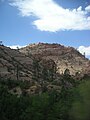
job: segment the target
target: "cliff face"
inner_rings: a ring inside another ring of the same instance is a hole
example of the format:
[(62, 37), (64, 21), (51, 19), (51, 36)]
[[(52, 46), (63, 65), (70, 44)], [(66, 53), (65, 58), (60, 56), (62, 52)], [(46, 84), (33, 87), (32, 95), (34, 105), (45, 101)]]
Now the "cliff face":
[(39, 43), (37, 44), (31, 44), (25, 47), (20, 49), (20, 52), (25, 54), (29, 56), (33, 56), (37, 59), (40, 58), (38, 59), (43, 59), (47, 60), (51, 59), (56, 63), (58, 71), (60, 74), (64, 73), (65, 69), (69, 69), (70, 70), (70, 74), (73, 75), (75, 75), (78, 71), (79, 73), (85, 71), (88, 67), (90, 64), (89, 60), (84, 57), (86, 56), (84, 56), (77, 51), (77, 50), (72, 47), (66, 47), (59, 44), (51, 44), (43, 43)]
[[(28, 57), (27, 58), (24, 54), (20, 53), (18, 50), (9, 49), (11, 48), (0, 45), (0, 76), (7, 79), (7, 78), (16, 79), (26, 80), (29, 79), (27, 80), (31, 79), (31, 75), (32, 63), (32, 59)], [(19, 73), (19, 77), (18, 75)]]
[[(90, 61), (87, 59), (82, 55), (75, 49), (71, 47), (65, 47), (61, 45), (57, 44), (48, 44), (41, 43), (37, 44), (32, 44), (18, 50), (14, 50), (2, 45), (0, 45), (0, 80), (18, 80), (26, 82), (25, 84), (27, 83), (28, 88), (23, 89), (23, 91), (27, 92), (29, 94), (42, 93), (40, 92), (47, 91), (51, 91), (54, 89), (58, 91), (59, 93), (61, 90), (62, 83), (63, 79), (65, 81), (66, 79), (65, 86), (68, 87), (72, 87), (73, 85), (73, 78), (75, 78), (75, 82), (76, 81), (82, 77), (83, 77), (84, 74), (89, 75), (90, 75)], [(13, 88), (12, 90), (16, 89), (19, 91), (21, 91), (17, 88)], [(69, 74), (74, 75), (76, 74), (76, 76), (70, 76)], [(69, 75), (68, 77), (65, 77), (65, 75)], [(62, 74), (63, 72), (64, 74), (64, 75)], [(69, 78), (69, 82), (68, 80)]]
[[(31, 80), (32, 78), (33, 72), (35, 68), (33, 67), (36, 65), (32, 65), (35, 63), (35, 59), (37, 61), (39, 66), (40, 66), (41, 72), (43, 67), (45, 69), (50, 69), (51, 66), (52, 68), (55, 63), (57, 67), (57, 69), (56, 67), (58, 73), (62, 74), (67, 69), (69, 69), (71, 75), (75, 75), (78, 71), (78, 73), (83, 72), (81, 73), (85, 74), (83, 73), (88, 74), (90, 73), (90, 61), (87, 59), (82, 55), (75, 49), (71, 47), (65, 47), (59, 44), (49, 44), (41, 43), (37, 44), (31, 44), (25, 47), (20, 49), (21, 50), (14, 50), (4, 46), (0, 45), (0, 76), (3, 77), (15, 79), (27, 80)], [(19, 77), (18, 75), (19, 73)]]

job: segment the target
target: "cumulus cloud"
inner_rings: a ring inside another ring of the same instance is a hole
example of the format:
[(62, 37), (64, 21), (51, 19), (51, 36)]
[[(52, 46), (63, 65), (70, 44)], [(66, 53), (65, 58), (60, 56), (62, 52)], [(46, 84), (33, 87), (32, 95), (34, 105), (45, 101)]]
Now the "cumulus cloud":
[(83, 46), (79, 46), (78, 50), (79, 50), (80, 53), (84, 54), (84, 52), (86, 56), (90, 58), (90, 46), (87, 47)]
[(82, 10), (82, 6), (79, 7), (74, 9), (66, 9), (54, 2), (56, 1), (53, 0), (13, 0), (13, 2), (10, 2), (10, 5), (15, 7), (19, 10), (20, 14), (20, 15), (30, 17), (28, 16), (33, 16), (37, 19), (35, 20), (34, 20), (32, 24), (38, 28), (36, 29), (42, 30), (40, 31), (45, 31), (54, 32), (62, 30), (90, 30), (90, 17), (87, 15), (90, 11), (90, 5), (85, 8), (85, 10)]
[(10, 47), (12, 49), (18, 49), (26, 46), (15, 45), (11, 45), (13, 46), (7, 46)]
[(90, 12), (90, 5), (86, 7), (85, 10), (88, 12)]

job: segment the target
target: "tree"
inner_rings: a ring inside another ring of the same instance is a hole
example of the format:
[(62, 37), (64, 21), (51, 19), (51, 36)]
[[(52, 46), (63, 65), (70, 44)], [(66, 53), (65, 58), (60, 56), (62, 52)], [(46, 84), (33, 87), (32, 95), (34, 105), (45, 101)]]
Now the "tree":
[(70, 75), (70, 73), (69, 69), (65, 69), (64, 74), (65, 75)]
[(39, 61), (37, 59), (33, 59), (33, 72), (32, 79), (36, 80), (37, 82), (39, 80), (40, 76), (40, 68)]
[(16, 70), (16, 75), (18, 81), (19, 79), (19, 65), (17, 63)]
[(90, 81), (86, 81), (86, 82), (82, 84), (78, 87), (79, 95), (78, 97), (75, 97), (75, 101), (73, 103), (72, 107), (70, 111), (70, 120), (73, 120), (71, 119), (76, 120), (90, 120)]
[(48, 72), (49, 80), (52, 81), (55, 79), (57, 70), (57, 66), (55, 62), (51, 59), (47, 61), (47, 68)]

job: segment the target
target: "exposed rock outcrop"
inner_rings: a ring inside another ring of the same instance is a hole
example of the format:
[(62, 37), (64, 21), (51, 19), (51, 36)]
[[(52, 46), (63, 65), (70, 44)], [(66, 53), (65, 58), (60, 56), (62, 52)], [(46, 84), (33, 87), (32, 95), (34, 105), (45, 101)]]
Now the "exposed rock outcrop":
[(32, 71), (31, 73), (32, 67), (32, 62), (33, 62), (31, 58), (30, 57), (26, 57), (25, 55), (21, 53), (17, 50), (9, 49), (11, 48), (0, 45), (0, 76), (3, 77), (5, 76), (5, 78), (17, 79), (26, 80), (30, 80), (31, 78)]
[(39, 43), (37, 44), (31, 44), (25, 47), (20, 49), (20, 53), (21, 52), (29, 56), (33, 56), (38, 59), (38, 58), (49, 60), (51, 59), (56, 63), (58, 71), (60, 74), (64, 73), (65, 70), (68, 69), (70, 70), (70, 74), (73, 75), (75, 75), (78, 71), (79, 73), (85, 70), (90, 64), (89, 60), (86, 58), (85, 57), (85, 56), (79, 53), (80, 52), (75, 49), (76, 48), (70, 47), (66, 47), (62, 45), (58, 44), (53, 44), (43, 43)]

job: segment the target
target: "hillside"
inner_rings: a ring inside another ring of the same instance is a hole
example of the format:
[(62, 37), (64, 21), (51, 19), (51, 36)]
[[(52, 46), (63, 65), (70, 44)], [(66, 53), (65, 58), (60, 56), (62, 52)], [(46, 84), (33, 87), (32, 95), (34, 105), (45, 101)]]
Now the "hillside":
[[(11, 49), (8, 47), (1, 45), (0, 46), (0, 75), (2, 78), (6, 78), (7, 80), (7, 78), (14, 79), (29, 80), (31, 79), (31, 75), (32, 63), (32, 59), (28, 57), (27, 57), (23, 54), (21, 53), (17, 50)], [(18, 75), (19, 73), (19, 77)]]
[(67, 47), (57, 44), (50, 44), (40, 43), (38, 44), (32, 44), (20, 49), (15, 50), (5, 46), (1, 45), (0, 46), (0, 116), (1, 120), (68, 120), (78, 120), (84, 118), (86, 118), (83, 120), (89, 120), (90, 116), (89, 112), (90, 106), (90, 94), (89, 96), (90, 90), (90, 61), (87, 59), (82, 55), (75, 49), (71, 47)]
[(80, 54), (77, 50), (72, 47), (66, 47), (62, 45), (58, 44), (53, 44), (43, 43), (40, 43), (36, 44), (31, 44), (25, 47), (20, 49), (20, 52), (25, 54), (29, 56), (32, 56), (33, 55), (37, 60), (38, 58), (42, 60), (42, 59), (47, 60), (51, 59), (56, 63), (58, 71), (60, 74), (64, 73), (65, 70), (68, 69), (70, 70), (70, 74), (73, 75), (75, 75), (78, 71), (78, 73), (86, 71), (86, 70), (88, 67), (89, 65), (90, 67), (90, 62), (87, 58), (86, 59), (84, 55)]
[(7, 85), (7, 80), (13, 80), (14, 80), (17, 82), (19, 81), (26, 82), (22, 84), (24, 85), (20, 85), (18, 86), (23, 86), (21, 88), (16, 85), (16, 87), (14, 86), (11, 91), (17, 90), (18, 91), (17, 94), (22, 94), (20, 93), (25, 92), (29, 94), (41, 93), (44, 91), (51, 91), (54, 89), (59, 92), (61, 92), (63, 81), (65, 82), (64, 85), (66, 87), (71, 87), (76, 84), (78, 78), (79, 80), (85, 74), (90, 75), (90, 61), (87, 59), (82, 55), (75, 49), (71, 47), (66, 47), (59, 44), (52, 44), (41, 43), (37, 44), (31, 44), (23, 48), (16, 50), (10, 48), (2, 45), (0, 45), (0, 75), (1, 83), (4, 79), (5, 81)]

